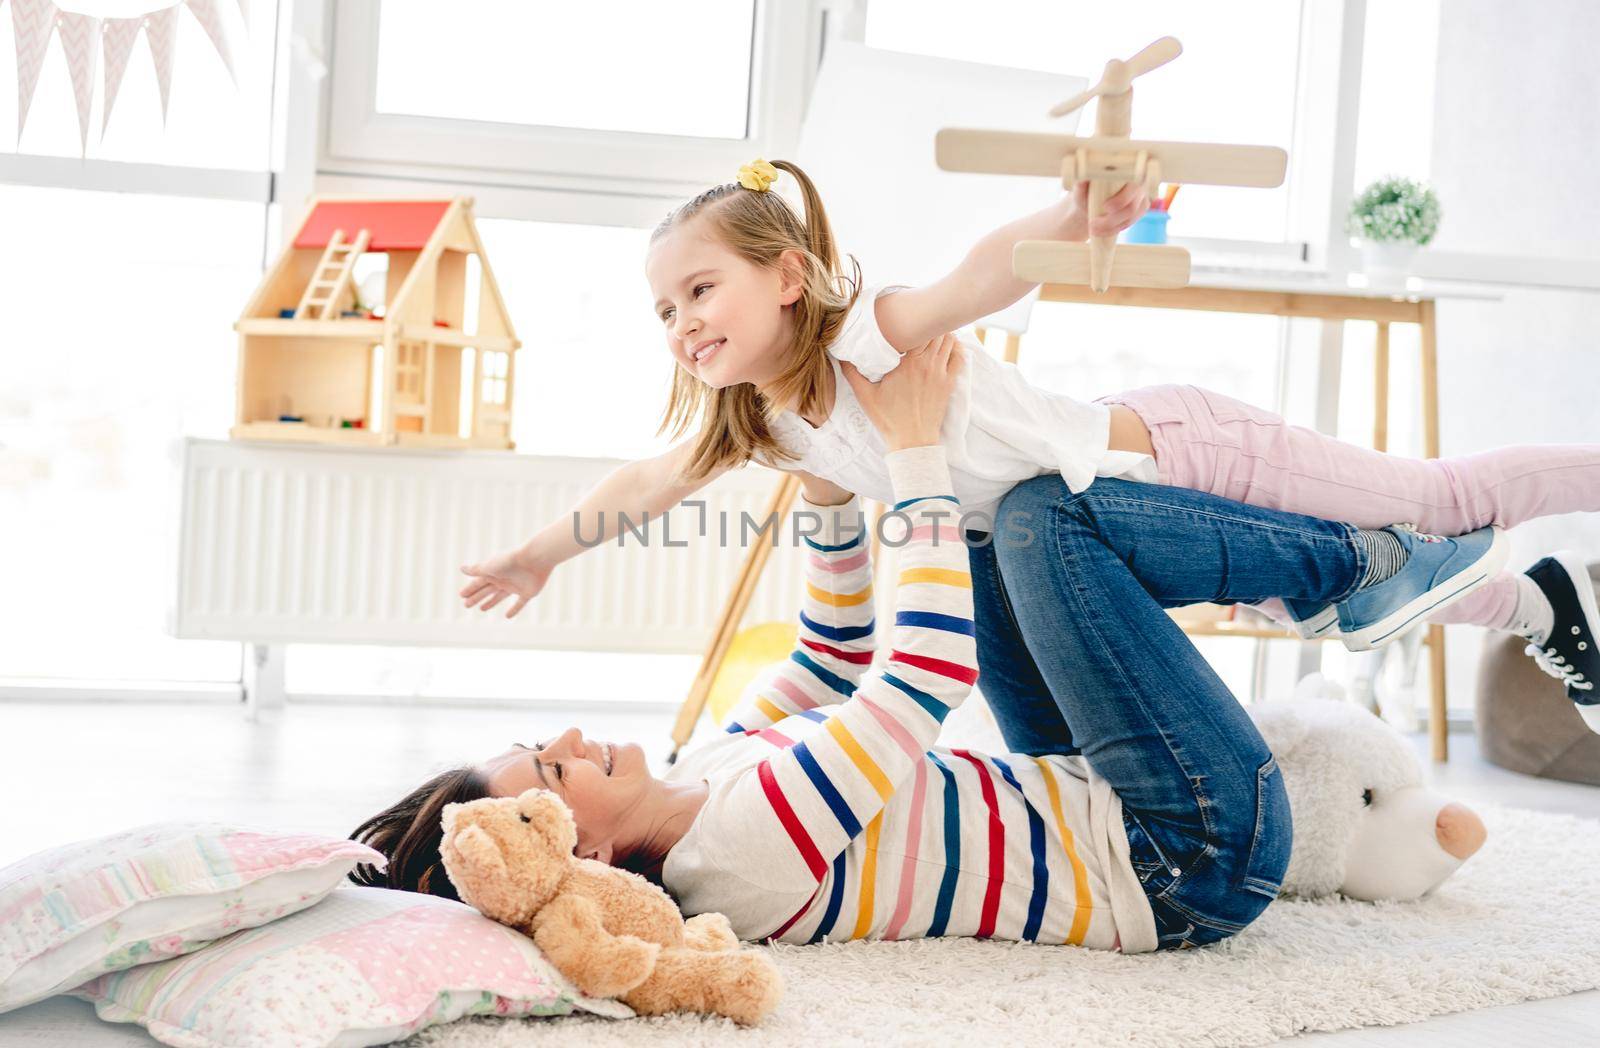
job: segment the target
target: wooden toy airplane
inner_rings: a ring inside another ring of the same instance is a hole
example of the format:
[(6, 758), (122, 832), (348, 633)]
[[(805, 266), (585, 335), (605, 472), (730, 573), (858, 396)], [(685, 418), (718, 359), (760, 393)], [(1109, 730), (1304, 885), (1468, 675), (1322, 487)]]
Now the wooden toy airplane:
[[(1089, 181), (1089, 214), (1102, 214), (1105, 201), (1127, 183), (1142, 183), (1152, 198), (1160, 182), (1272, 188), (1283, 183), (1287, 158), (1284, 150), (1272, 147), (1131, 140), (1132, 80), (1171, 61), (1182, 52), (1178, 39), (1164, 36), (1127, 61), (1109, 60), (1098, 84), (1050, 110), (1050, 116), (1065, 116), (1098, 97), (1096, 135), (1088, 138), (1035, 133), (946, 128), (936, 135), (936, 159), (941, 169), (962, 172), (1059, 176), (1068, 191), (1079, 181)], [(1181, 246), (1116, 244), (1116, 236), (1095, 236), (1087, 244), (1050, 241), (1027, 241), (1016, 244), (1012, 266), (1018, 278), (1036, 282), (1087, 284), (1098, 292), (1112, 286), (1181, 287), (1189, 283), (1190, 255)]]

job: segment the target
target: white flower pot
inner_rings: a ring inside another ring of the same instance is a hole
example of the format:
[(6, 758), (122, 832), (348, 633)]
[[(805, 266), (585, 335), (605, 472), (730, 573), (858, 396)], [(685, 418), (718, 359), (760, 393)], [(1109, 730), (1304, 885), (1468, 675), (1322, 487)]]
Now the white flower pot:
[(1413, 242), (1395, 241), (1363, 241), (1361, 246), (1364, 270), (1371, 277), (1402, 277), (1408, 274), (1419, 246)]

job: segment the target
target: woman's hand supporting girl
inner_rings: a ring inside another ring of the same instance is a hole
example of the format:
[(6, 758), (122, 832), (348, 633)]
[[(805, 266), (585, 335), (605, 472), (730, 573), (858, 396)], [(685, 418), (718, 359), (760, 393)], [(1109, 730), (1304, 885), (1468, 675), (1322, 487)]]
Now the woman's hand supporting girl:
[(878, 383), (869, 382), (852, 364), (842, 364), (844, 375), (869, 418), (882, 436), (889, 452), (940, 443), (940, 431), (963, 361), (959, 340), (952, 334), (945, 334), (905, 354), (901, 363)]

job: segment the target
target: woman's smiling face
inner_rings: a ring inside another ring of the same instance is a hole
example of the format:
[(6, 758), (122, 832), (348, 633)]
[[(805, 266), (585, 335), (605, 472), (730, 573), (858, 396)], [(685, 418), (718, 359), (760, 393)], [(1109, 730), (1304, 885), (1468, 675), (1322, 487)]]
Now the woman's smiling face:
[(517, 744), (481, 765), (493, 797), (515, 797), (531, 788), (548, 789), (561, 798), (572, 812), (578, 829), (577, 856), (608, 863), (644, 838), (651, 828), (642, 825), (642, 805), (656, 781), (638, 744), (602, 742), (586, 739), (577, 728), (570, 728), (555, 738), (532, 748)]

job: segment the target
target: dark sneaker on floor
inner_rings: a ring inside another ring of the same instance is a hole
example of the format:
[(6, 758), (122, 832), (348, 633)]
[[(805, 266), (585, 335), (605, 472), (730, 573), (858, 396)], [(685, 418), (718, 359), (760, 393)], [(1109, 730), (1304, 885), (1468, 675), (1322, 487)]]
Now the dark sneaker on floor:
[(1304, 639), (1315, 639), (1332, 635), (1337, 633), (1339, 624), (1337, 610), (1334, 605), (1320, 602), (1289, 599), (1285, 598), (1282, 602), (1290, 615), (1292, 628)]
[(1574, 702), (1590, 729), (1600, 734), (1600, 690), (1595, 687), (1600, 677), (1600, 651), (1595, 644), (1600, 621), (1594, 586), (1585, 564), (1577, 554), (1570, 551), (1559, 551), (1535, 563), (1525, 573), (1545, 594), (1553, 609), (1553, 628), (1542, 646), (1530, 644), (1526, 650), (1546, 673), (1564, 682), (1567, 696)]
[(1352, 652), (1379, 648), (1415, 622), (1455, 602), (1489, 581), (1504, 565), (1510, 548), (1502, 530), (1491, 525), (1462, 536), (1453, 538), (1420, 533), (1403, 525), (1384, 528), (1396, 537), (1408, 553), (1405, 565), (1392, 577), (1359, 590), (1336, 606), (1341, 640)]

